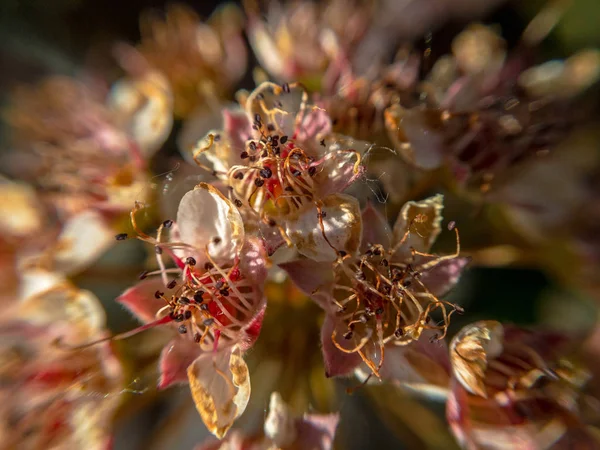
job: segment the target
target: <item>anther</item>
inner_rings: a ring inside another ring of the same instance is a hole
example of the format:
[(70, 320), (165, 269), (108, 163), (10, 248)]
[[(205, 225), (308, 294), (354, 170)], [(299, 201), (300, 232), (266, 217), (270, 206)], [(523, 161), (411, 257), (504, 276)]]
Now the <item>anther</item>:
[(215, 135), (213, 139), (215, 143), (216, 142), (219, 142), (221, 138), (220, 134), (216, 134), (218, 135)]
[(348, 340), (352, 338), (353, 334), (353, 332), (351, 331), (346, 332), (343, 336), (344, 338), (344, 339)]
[(218, 290), (222, 289), (225, 283), (224, 280), (218, 280), (216, 284), (215, 283), (215, 288)]
[(254, 181), (254, 184), (258, 187), (262, 187), (264, 184), (264, 180), (260, 178), (256, 178)]
[(222, 239), (219, 237), (217, 236), (212, 239), (213, 243), (213, 244), (217, 245), (221, 243)]
[(261, 124), (261, 118), (260, 114), (256, 113), (254, 117), (255, 121), (257, 124)]
[(195, 266), (196, 265), (196, 261), (195, 258), (191, 257), (187, 257), (185, 263), (191, 266)]
[(243, 172), (236, 172), (234, 176), (232, 177), (235, 179), (236, 179), (240, 180), (244, 178), (244, 176)]
[(237, 199), (235, 199), (234, 202), (235, 206), (239, 208), (243, 206), (243, 202), (241, 200)]
[(186, 334), (187, 332), (187, 327), (183, 324), (178, 327), (178, 332), (181, 334)]
[(180, 314), (176, 315), (176, 316), (174, 320), (177, 322), (182, 322), (184, 320), (184, 316), (183, 314)]
[(374, 312), (378, 315), (379, 315), (383, 314), (384, 310), (382, 307), (380, 307)]
[(185, 320), (189, 320), (191, 318), (192, 314), (193, 313), (189, 310), (186, 310), (184, 314), (184, 316)]
[(262, 168), (259, 173), (262, 178), (269, 178), (272, 176), (272, 172), (270, 168), (266, 167)]
[(201, 334), (197, 332), (197, 333), (194, 334), (194, 341), (195, 343), (199, 343), (201, 339)]
[(205, 262), (204, 269), (207, 271), (212, 270), (210, 269), (214, 268), (213, 264), (209, 262), (207, 262), (206, 264)]
[(283, 92), (288, 93), (290, 93), (290, 88), (288, 83), (286, 83), (282, 85)]
[(170, 228), (173, 224), (173, 220), (168, 219), (163, 222), (163, 227), (166, 228)]
[(249, 148), (253, 151), (257, 150), (256, 149), (256, 143), (254, 142), (250, 142), (249, 144)]
[(272, 124), (268, 124), (267, 126), (267, 130), (271, 132), (275, 130), (275, 126)]
[(249, 153), (247, 151), (243, 151), (242, 153), (241, 151), (240, 157), (241, 159), (245, 159), (249, 157)]
[(308, 173), (310, 177), (314, 176), (316, 172), (316, 168), (317, 167), (313, 166), (308, 169)]
[(120, 233), (115, 236), (115, 239), (118, 241), (122, 241), (127, 239), (128, 238), (128, 234), (126, 233)]
[(451, 231), (455, 228), (456, 224), (455, 221), (450, 221), (447, 226), (449, 231)]
[(404, 331), (400, 328), (399, 328), (395, 330), (394, 334), (396, 338), (399, 338), (403, 336), (404, 335)]
[(209, 327), (207, 326), (211, 326), (214, 322), (214, 319), (212, 318), (208, 318), (210, 319), (207, 319), (203, 321), (203, 325)]
[(321, 211), (323, 212), (319, 212), (317, 215), (317, 218), (324, 218), (326, 217), (326, 213), (325, 211)]
[(226, 288), (219, 290), (219, 292), (220, 294), (225, 297), (229, 296), (229, 290)]
[(159, 255), (161, 255), (163, 252), (162, 248), (159, 246), (155, 246), (155, 253)]
[(177, 282), (177, 280), (175, 279), (171, 280), (166, 286), (168, 289), (172, 289), (176, 286)]
[(187, 305), (191, 302), (190, 301), (187, 297), (182, 297), (178, 298), (178, 303), (182, 305)]
[(148, 275), (148, 271), (143, 271), (139, 276), (138, 278), (141, 280), (146, 279)]
[(154, 297), (157, 299), (160, 299), (164, 294), (164, 293), (158, 290), (154, 293)]
[(201, 303), (203, 300), (204, 291), (200, 290), (195, 293), (193, 297), (196, 302)]
[(325, 141), (325, 139), (323, 139), (320, 141), (320, 145), (324, 147), (326, 146)]
[(288, 136), (287, 135), (283, 135), (283, 137), (282, 135), (279, 141), (281, 144), (285, 144), (287, 142), (288, 138)]
[(204, 311), (208, 311), (209, 309), (208, 305), (207, 303), (203, 303), (200, 305), (200, 309)]

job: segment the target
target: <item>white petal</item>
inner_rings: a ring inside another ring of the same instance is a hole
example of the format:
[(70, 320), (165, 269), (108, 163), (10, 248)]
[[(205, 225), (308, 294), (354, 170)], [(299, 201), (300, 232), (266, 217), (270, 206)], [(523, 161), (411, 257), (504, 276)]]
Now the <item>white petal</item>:
[(333, 261), (337, 257), (333, 247), (338, 251), (344, 251), (349, 254), (353, 254), (357, 251), (360, 244), (362, 229), (362, 224), (360, 208), (357, 200), (350, 196), (342, 194), (335, 194), (327, 197), (323, 200), (322, 210), (325, 214), (321, 228), (316, 207), (309, 205), (298, 214), (289, 218), (286, 224), (286, 232), (301, 254), (316, 261)]
[(237, 209), (215, 188), (205, 183), (200, 183), (195, 189), (184, 195), (180, 203), (177, 215), (177, 223), (181, 241), (186, 244), (193, 246), (195, 250), (191, 251), (195, 256), (198, 262), (206, 261), (205, 248), (209, 250), (211, 257), (221, 261), (232, 261), (238, 254), (244, 241), (244, 231), (242, 219)]
[(54, 269), (58, 272), (66, 274), (71, 274), (83, 270), (97, 259), (115, 242), (114, 235), (115, 233), (100, 214), (94, 211), (85, 211), (68, 220), (63, 229), (58, 239), (57, 249), (54, 255)]

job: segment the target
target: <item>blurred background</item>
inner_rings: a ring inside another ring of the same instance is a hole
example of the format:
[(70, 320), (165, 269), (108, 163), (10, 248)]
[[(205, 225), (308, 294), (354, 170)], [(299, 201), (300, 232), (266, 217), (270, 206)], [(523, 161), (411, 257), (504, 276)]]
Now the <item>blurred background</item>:
[[(269, 306), (259, 346), (247, 354), (253, 381), (253, 392), (249, 408), (235, 426), (250, 432), (261, 428), (271, 391), (278, 390), (297, 411), (340, 411), (341, 419), (336, 438), (336, 448), (457, 449), (444, 420), (444, 403), (435, 400), (427, 401), (389, 386), (369, 386), (349, 395), (345, 391), (357, 381), (325, 379), (319, 350), (319, 309), (288, 283), (273, 282), (268, 286)], [(492, 319), (526, 325), (544, 325), (585, 334), (594, 330), (600, 298), (595, 257), (583, 260), (559, 244), (568, 238), (560, 234), (549, 239), (554, 245), (535, 246), (529, 234), (515, 231), (504, 215), (490, 208), (483, 215), (467, 206), (464, 199), (448, 195), (445, 216), (460, 222), (464, 246), (474, 262), (449, 297), (468, 312), (453, 318), (450, 336), (465, 324), (480, 319)], [(108, 87), (125, 73), (115, 55), (115, 44), (140, 42), (140, 16), (152, 9), (162, 15), (170, 2), (152, 0), (106, 1), (65, 0), (2, 0), (0, 7), (0, 97), (2, 110), (8, 110), (17, 87), (57, 74), (100, 80)], [(210, 436), (196, 413), (186, 385), (157, 392), (156, 357), (166, 339), (159, 329), (118, 343), (118, 353), (127, 364), (128, 392), (122, 393), (115, 421), (114, 449), (190, 449)], [(392, 45), (406, 41), (421, 49), (428, 48), (435, 57), (449, 52), (453, 38), (472, 21), (497, 26), (510, 49), (516, 47), (527, 25), (545, 5), (546, 1), (500, 1), (458, 2), (455, 12), (447, 14), (454, 6), (430, 7), (424, 4), (441, 4), (445, 1), (404, 0), (395, 8), (386, 6), (398, 15), (381, 25)], [(99, 298), (107, 314), (107, 326), (114, 334), (134, 328), (138, 323), (114, 301), (146, 269), (149, 256), (143, 243), (131, 240), (110, 248), (92, 265), (71, 278), (79, 288), (90, 290)], [(596, 0), (575, 0), (565, 3), (564, 14), (536, 50), (535, 62), (563, 59), (584, 48), (600, 48), (600, 3)], [(185, 115), (175, 118), (171, 133), (149, 162), (153, 176), (149, 183), (156, 204), (177, 189), (171, 181), (184, 163), (176, 144), (185, 122)], [(585, 98), (583, 133), (574, 135), (578, 143), (599, 153), (598, 88), (594, 87)], [(216, 1), (181, 1), (205, 20), (221, 4)], [(248, 69), (235, 88), (251, 89), (255, 86), (252, 70), (259, 62), (250, 51)], [(6, 154), (14, 151), (9, 121), (3, 120), (0, 151)], [(596, 248), (599, 225), (591, 212), (584, 242)], [(166, 219), (159, 206), (147, 220), (150, 226)], [(452, 235), (445, 235), (437, 247), (452, 251)], [(583, 265), (589, 276), (570, 276), (574, 265)], [(559, 169), (550, 176), (558, 187), (565, 182)], [(15, 175), (0, 165), (0, 175), (15, 180)], [(591, 345), (592, 365), (600, 349)], [(11, 203), (1, 213), (11, 215)], [(418, 18), (409, 26), (407, 17)], [(232, 88), (227, 100), (234, 100)]]

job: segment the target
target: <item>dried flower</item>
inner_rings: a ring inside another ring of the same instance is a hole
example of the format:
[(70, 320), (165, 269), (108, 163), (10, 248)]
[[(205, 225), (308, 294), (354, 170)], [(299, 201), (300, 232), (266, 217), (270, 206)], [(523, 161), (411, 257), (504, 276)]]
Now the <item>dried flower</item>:
[[(438, 195), (420, 202), (408, 202), (403, 208), (391, 233), (384, 218), (370, 206), (363, 212), (363, 232), (360, 252), (340, 257), (333, 265), (333, 271), (306, 261), (286, 263), (282, 266), (300, 288), (312, 296), (327, 312), (322, 332), (323, 350), (327, 374), (331, 376), (347, 374), (357, 367), (362, 360), (376, 376), (380, 377), (386, 345), (406, 345), (419, 340), (424, 330), (436, 330), (439, 334), (432, 335), (432, 339), (443, 339), (446, 333), (450, 317), (460, 307), (438, 299), (456, 283), (468, 259), (459, 257), (458, 232), (457, 237), (457, 251), (454, 255), (437, 256), (428, 252), (440, 231), (442, 202), (442, 196)], [(430, 316), (436, 309), (441, 312), (443, 320), (441, 325), (432, 324)], [(319, 275), (309, 276), (310, 270)]]
[(245, 102), (245, 112), (224, 111), (224, 131), (211, 131), (193, 150), (194, 160), (201, 166), (214, 173), (230, 187), (228, 195), (243, 215), (245, 224), (262, 235), (270, 252), (275, 251), (284, 241), (297, 247), (300, 252), (314, 259), (335, 259), (335, 250), (353, 251), (358, 241), (355, 226), (359, 208), (354, 198), (339, 194), (362, 174), (359, 152), (351, 147), (352, 141), (329, 133), (331, 125), (324, 110), (308, 106), (306, 92), (289, 85), (279, 86), (272, 83), (264, 83), (251, 93)]
[(564, 358), (570, 348), (567, 337), (556, 332), (531, 331), (493, 321), (481, 321), (464, 327), (453, 339), (450, 345), (450, 358), (455, 378), (451, 385), (451, 391), (447, 406), (447, 414), (453, 433), (464, 448), (491, 448), (495, 449), (522, 448), (558, 448), (565, 445), (571, 448), (593, 448), (599, 444), (585, 429), (578, 416), (578, 389), (587, 379), (586, 373)]
[[(145, 274), (146, 279), (122, 294), (118, 301), (125, 305), (146, 324), (136, 331), (168, 323), (177, 335), (163, 350), (160, 361), (161, 377), (158, 388), (165, 388), (174, 383), (188, 382), (197, 408), (209, 430), (221, 439), (238, 416), (244, 411), (250, 395), (250, 382), (247, 368), (241, 353), (253, 345), (260, 331), (265, 307), (262, 288), (266, 273), (264, 252), (259, 243), (251, 238), (246, 239), (240, 214), (232, 203), (213, 187), (202, 183), (183, 197), (180, 203), (176, 221), (159, 227), (156, 239), (138, 230), (135, 217), (140, 205), (132, 211), (131, 218), (139, 238), (162, 250), (156, 253), (160, 271)], [(163, 258), (167, 254), (175, 264), (175, 268), (166, 268)], [(176, 274), (176, 284), (169, 280), (170, 274)]]

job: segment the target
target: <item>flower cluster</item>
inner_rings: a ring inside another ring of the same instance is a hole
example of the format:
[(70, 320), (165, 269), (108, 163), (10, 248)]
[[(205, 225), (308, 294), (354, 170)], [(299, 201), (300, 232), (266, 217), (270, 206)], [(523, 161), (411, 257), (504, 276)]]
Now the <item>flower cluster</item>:
[[(600, 76), (600, 52), (587, 48), (561, 61), (539, 62), (535, 51), (552, 28), (557, 6), (541, 12), (524, 30), (514, 49), (494, 27), (471, 23), (453, 37), (449, 49), (436, 50), (432, 32), (421, 36), (421, 30), (464, 15), (471, 1), (406, 2), (337, 0), (300, 2), (244, 2), (245, 16), (237, 6), (223, 5), (205, 23), (189, 6), (171, 5), (163, 17), (147, 13), (140, 20), (141, 40), (135, 45), (117, 43), (114, 53), (125, 74), (108, 89), (93, 79), (56, 75), (15, 91), (5, 112), (10, 149), (0, 156), (8, 176), (0, 178), (0, 278), (2, 282), (0, 326), (0, 435), (7, 448), (104, 448), (111, 444), (111, 423), (130, 379), (152, 379), (159, 397), (165, 389), (184, 384), (207, 430), (214, 435), (198, 449), (331, 449), (341, 414), (298, 413), (331, 407), (335, 389), (326, 379), (357, 377), (360, 383), (346, 393), (378, 383), (446, 403), (446, 421), (462, 448), (595, 448), (598, 443), (586, 385), (593, 370), (577, 361), (586, 333), (494, 321), (508, 317), (499, 308), (482, 309), (491, 319), (469, 323), (469, 294), (462, 279), (467, 268), (521, 262), (565, 275), (559, 280), (577, 280), (594, 294), (598, 252), (595, 228), (598, 157), (576, 133), (586, 120), (587, 96)], [(103, 303), (66, 277), (104, 274), (107, 259), (125, 279), (115, 303)], [(256, 393), (272, 393), (262, 432), (231, 429), (246, 410), (257, 409)], [(245, 75), (249, 58), (244, 31), (261, 67), (254, 70), (255, 87), (234, 92)], [(147, 251), (138, 280), (119, 266)], [(123, 308), (142, 324), (123, 325)], [(151, 365), (139, 356), (152, 340)], [(563, 172), (565, 184), (556, 189), (557, 167)], [(404, 34), (392, 29), (391, 23), (407, 25)], [(563, 254), (578, 262), (565, 269)], [(565, 157), (571, 139), (580, 143)], [(478, 2), (482, 11), (498, 2)], [(425, 37), (425, 52), (413, 35)], [(592, 338), (584, 348), (597, 353)], [(518, 299), (521, 286), (508, 286)], [(105, 329), (105, 306), (112, 332)]]

